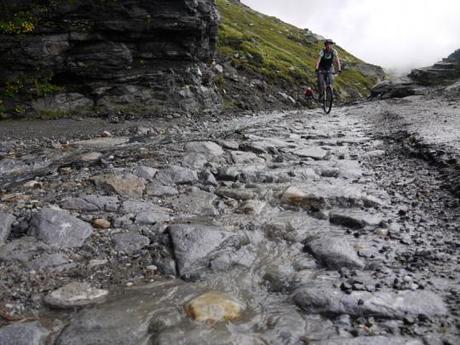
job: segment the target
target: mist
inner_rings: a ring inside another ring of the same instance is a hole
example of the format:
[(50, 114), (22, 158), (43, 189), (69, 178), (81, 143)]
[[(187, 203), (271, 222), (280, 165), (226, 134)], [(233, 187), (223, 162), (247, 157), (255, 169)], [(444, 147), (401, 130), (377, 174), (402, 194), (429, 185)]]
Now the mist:
[(307, 28), (318, 34), (333, 39), (342, 47), (364, 61), (378, 65), (396, 73), (404, 73), (413, 68), (431, 65), (445, 57), (460, 47), (460, 1), (452, 0), (389, 0), (383, 1), (363, 0), (244, 0), (242, 2), (263, 13), (274, 16), (302, 28)]

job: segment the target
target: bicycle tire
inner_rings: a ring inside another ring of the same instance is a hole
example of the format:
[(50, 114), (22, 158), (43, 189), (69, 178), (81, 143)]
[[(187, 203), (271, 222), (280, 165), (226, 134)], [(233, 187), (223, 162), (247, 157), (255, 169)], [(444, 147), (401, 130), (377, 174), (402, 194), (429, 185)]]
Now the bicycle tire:
[(325, 92), (325, 94), (323, 102), (323, 108), (324, 112), (328, 114), (330, 113), (332, 109), (333, 99), (333, 92), (331, 87), (329, 86), (327, 86)]

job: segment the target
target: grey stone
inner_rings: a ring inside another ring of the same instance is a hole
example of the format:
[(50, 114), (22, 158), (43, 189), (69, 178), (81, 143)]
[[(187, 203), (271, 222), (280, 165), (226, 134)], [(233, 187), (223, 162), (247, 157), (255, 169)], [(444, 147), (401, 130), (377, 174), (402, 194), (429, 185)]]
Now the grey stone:
[(215, 192), (218, 196), (235, 199), (236, 200), (247, 200), (254, 199), (255, 195), (253, 191), (246, 189), (242, 188), (238, 189), (234, 188), (220, 187)]
[(26, 171), (28, 166), (23, 162), (22, 161), (6, 158), (1, 160), (0, 161), (0, 177), (3, 175), (7, 175), (20, 173), (24, 171)]
[(97, 187), (104, 190), (109, 193), (115, 193), (123, 196), (138, 197), (142, 197), (143, 193), (145, 189), (145, 180), (134, 175), (130, 174), (119, 175), (109, 174), (93, 177), (92, 179)]
[(167, 231), (170, 235), (178, 272), (181, 277), (188, 278), (192, 277), (200, 271), (208, 267), (209, 261), (226, 249), (231, 248), (235, 248), (241, 244), (241, 240), (237, 234), (227, 231), (220, 227), (198, 224), (176, 224), (168, 227)]
[(240, 213), (248, 214), (252, 215), (256, 215), (260, 214), (265, 207), (266, 206), (266, 202), (258, 200), (246, 200), (240, 204), (237, 211)]
[(116, 212), (119, 207), (119, 201), (118, 197), (114, 196), (85, 195), (77, 198), (71, 198), (66, 200), (62, 203), (62, 207), (70, 210), (87, 211), (99, 211)]
[(0, 247), (0, 261), (10, 262), (11, 261), (18, 261), (24, 264), (28, 264), (32, 259), (35, 255), (50, 248), (44, 243), (38, 241), (33, 237), (24, 236), (18, 239), (11, 241)]
[(146, 166), (140, 166), (136, 168), (133, 173), (137, 176), (149, 181), (153, 180), (158, 171), (158, 169)]
[(231, 154), (232, 159), (234, 163), (239, 164), (264, 163), (263, 162), (265, 161), (263, 159), (258, 157), (255, 153), (251, 152), (237, 151), (232, 151)]
[(76, 266), (70, 258), (65, 255), (61, 253), (57, 253), (51, 254), (45, 253), (32, 260), (28, 266), (33, 269), (37, 271), (54, 271), (59, 272)]
[(221, 156), (224, 152), (221, 146), (213, 142), (209, 141), (205, 141), (201, 142), (190, 142), (185, 145), (185, 150), (189, 152), (193, 152), (200, 153), (204, 154), (208, 156)]
[(311, 147), (304, 148), (294, 151), (293, 153), (301, 157), (311, 158), (317, 160), (324, 160), (329, 156), (329, 152), (319, 147), (313, 146)]
[(208, 162), (208, 159), (206, 155), (201, 153), (192, 152), (187, 154), (182, 158), (182, 164), (186, 167), (193, 169), (200, 169), (204, 167)]
[(214, 206), (214, 203), (217, 198), (213, 193), (206, 192), (201, 190), (195, 190), (188, 193), (182, 194), (173, 200), (171, 202), (175, 210), (180, 212), (184, 214), (192, 214), (202, 216), (215, 216), (219, 213)]
[(152, 183), (148, 185), (147, 184), (146, 194), (150, 196), (159, 197), (171, 196), (176, 195), (179, 193), (177, 189), (176, 188), (172, 186), (168, 186), (156, 183)]
[(368, 337), (346, 338), (333, 338), (325, 340), (315, 341), (308, 342), (313, 345), (422, 345), (425, 343), (421, 340), (407, 337), (381, 336), (370, 336)]
[(159, 172), (155, 178), (155, 182), (156, 181), (163, 185), (180, 184), (189, 184), (198, 181), (198, 177), (197, 172), (188, 168), (177, 166), (172, 165), (159, 171)]
[(113, 241), (115, 245), (115, 250), (129, 254), (131, 254), (144, 248), (150, 244), (150, 241), (148, 237), (132, 232), (127, 233), (119, 233), (112, 236)]
[(11, 232), (11, 228), (16, 218), (12, 215), (7, 213), (1, 212), (0, 213), (0, 246), (5, 243), (9, 236)]
[(340, 269), (341, 267), (356, 268), (362, 268), (366, 265), (358, 256), (354, 249), (345, 238), (331, 237), (322, 236), (322, 237), (312, 240), (307, 243), (307, 246), (316, 259), (323, 263), (328, 267), (334, 269)]
[[(158, 320), (161, 316), (172, 305), (164, 298), (166, 292), (176, 291), (175, 296), (184, 292), (176, 289), (181, 287), (181, 282), (173, 281), (169, 282), (161, 281), (139, 289), (129, 289), (119, 296), (104, 303), (84, 308), (73, 316), (68, 325), (59, 335), (56, 341), (56, 345), (79, 345), (86, 344), (109, 345), (144, 345), (153, 343), (153, 337), (150, 331), (150, 321)], [(181, 301), (176, 301), (175, 310)], [(187, 294), (192, 293), (188, 287)], [(155, 328), (156, 324), (151, 326)]]
[(40, 112), (56, 112), (69, 113), (77, 111), (86, 110), (91, 109), (94, 105), (94, 101), (86, 97), (82, 94), (73, 92), (63, 93), (52, 95), (37, 99), (32, 102), (32, 107), (35, 111)]
[[(281, 195), (281, 203), (289, 205), (296, 206), (315, 211), (334, 207), (347, 208), (363, 206), (370, 207), (377, 207), (383, 203), (380, 200), (362, 192), (359, 187), (337, 182), (331, 183), (320, 181), (309, 185), (293, 186), (288, 187)], [(369, 198), (373, 198), (373, 202), (368, 202)]]
[(426, 291), (403, 291), (399, 293), (387, 292), (376, 292), (372, 293), (364, 291), (354, 291), (350, 294), (346, 294), (340, 290), (319, 285), (299, 288), (294, 297), (295, 302), (303, 309), (311, 313), (348, 314), (354, 316), (362, 316), (371, 315), (380, 317), (401, 319), (409, 315), (423, 315), (428, 317), (439, 316), (447, 314), (447, 309), (442, 299), (437, 295), (432, 292)]
[(72, 282), (56, 290), (55, 290), (45, 297), (44, 301), (49, 305), (56, 308), (70, 308), (86, 306), (91, 304), (103, 302), (108, 295), (108, 290), (93, 288), (90, 284), (81, 282)]
[(156, 205), (151, 203), (139, 201), (128, 200), (123, 203), (121, 210), (121, 212), (135, 215), (134, 216), (134, 223), (142, 225), (155, 224), (161, 222), (168, 221), (170, 218), (169, 214), (169, 210)]
[(93, 230), (91, 225), (78, 219), (70, 214), (66, 211), (48, 208), (43, 208), (38, 213), (33, 216), (30, 224), (29, 233), (38, 239), (52, 246), (60, 248), (70, 248), (81, 247), (87, 238), (92, 234)]
[(12, 324), (0, 328), (0, 345), (45, 345), (46, 340), (50, 332), (41, 325), (37, 320), (33, 322), (20, 323)]
[(367, 226), (371, 226), (375, 227), (379, 225), (382, 221), (381, 217), (357, 210), (334, 210), (329, 213), (329, 219), (332, 224), (341, 225), (353, 229), (361, 229)]

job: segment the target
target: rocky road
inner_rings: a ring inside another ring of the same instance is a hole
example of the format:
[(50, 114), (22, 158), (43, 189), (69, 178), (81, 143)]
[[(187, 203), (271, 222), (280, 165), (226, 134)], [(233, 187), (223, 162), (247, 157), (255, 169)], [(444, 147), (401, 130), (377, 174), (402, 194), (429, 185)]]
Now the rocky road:
[[(12, 123), (4, 126), (0, 152), (0, 299), (0, 344), (85, 344), (118, 345), (157, 344), (213, 344), (420, 345), (460, 344), (459, 232), (458, 151), (454, 141), (432, 142), (420, 127), (429, 122), (421, 121), (417, 130), (409, 125), (415, 109), (391, 100), (336, 108), (329, 117), (318, 111), (275, 112), (235, 118), (173, 119), (159, 123), (128, 123), (113, 127), (102, 136), (73, 127), (36, 138), (27, 135), (28, 129)], [(458, 119), (457, 103), (408, 99), (404, 101), (437, 112), (453, 123)]]

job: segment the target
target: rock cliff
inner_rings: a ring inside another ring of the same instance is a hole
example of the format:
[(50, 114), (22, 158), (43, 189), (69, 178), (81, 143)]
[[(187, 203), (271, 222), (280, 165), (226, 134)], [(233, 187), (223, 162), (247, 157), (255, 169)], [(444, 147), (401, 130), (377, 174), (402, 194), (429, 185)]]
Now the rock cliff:
[(421, 95), (438, 94), (450, 98), (454, 98), (460, 96), (460, 48), (447, 57), (431, 66), (412, 70), (407, 76), (392, 80), (385, 80), (375, 85), (371, 92), (371, 97), (380, 98), (402, 98), (414, 95)]
[(218, 17), (213, 0), (139, 0), (87, 1), (81, 0), (67, 1), (59, 0), (47, 2), (30, 0), (6, 0), (1, 3), (0, 20), (0, 112), (28, 113), (32, 110), (44, 116), (52, 116), (75, 112), (110, 112), (119, 111), (152, 114), (166, 110), (195, 112), (214, 107), (220, 102), (209, 82), (211, 77), (207, 66), (213, 57), (217, 40)]

